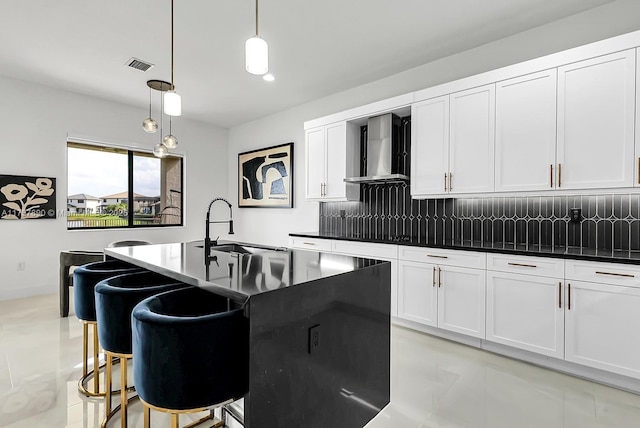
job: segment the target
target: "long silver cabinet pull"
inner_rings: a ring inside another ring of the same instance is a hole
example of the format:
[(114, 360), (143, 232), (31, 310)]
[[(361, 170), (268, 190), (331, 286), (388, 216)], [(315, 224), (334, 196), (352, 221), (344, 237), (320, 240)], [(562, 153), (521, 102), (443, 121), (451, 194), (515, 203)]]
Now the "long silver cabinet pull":
[(444, 190), (446, 193), (447, 189), (447, 175), (448, 174), (444, 173)]
[(442, 287), (441, 286), (441, 269), (442, 268), (438, 267), (438, 288)]
[(622, 277), (634, 278), (636, 276), (632, 274), (613, 273), (609, 272), (596, 271), (595, 273), (601, 275), (606, 275)]
[(551, 163), (550, 168), (550, 187), (553, 188), (553, 166)]
[(562, 308), (562, 282), (559, 282), (558, 285), (558, 307), (561, 308)]
[(434, 266), (432, 269), (432, 286), (435, 287), (435, 282), (436, 282), (435, 278), (436, 274), (436, 269)]
[(567, 309), (570, 310), (571, 310), (571, 285), (569, 282), (568, 287), (568, 296)]
[(449, 191), (453, 190), (452, 189), (452, 173), (449, 173)]
[(312, 245), (312, 246), (316, 245), (315, 243), (311, 242), (303, 242), (304, 245)]
[(508, 265), (514, 266), (525, 267), (537, 268), (537, 266), (536, 265), (528, 264), (516, 263), (512, 262), (508, 262)]
[(427, 254), (427, 257), (436, 258), (447, 259), (448, 257), (449, 256), (445, 256), (437, 255)]

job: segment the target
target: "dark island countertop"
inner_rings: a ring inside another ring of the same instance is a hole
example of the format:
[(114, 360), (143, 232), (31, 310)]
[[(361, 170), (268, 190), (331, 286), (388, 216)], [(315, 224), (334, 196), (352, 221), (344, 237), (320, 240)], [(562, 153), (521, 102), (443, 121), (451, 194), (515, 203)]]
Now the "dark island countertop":
[(343, 234), (337, 234), (313, 232), (304, 232), (300, 233), (290, 233), (289, 236), (363, 242), (370, 243), (376, 243), (456, 250), (473, 251), (542, 257), (546, 257), (614, 263), (640, 264), (640, 251), (622, 251), (607, 249), (601, 249), (570, 247), (560, 246), (556, 247), (533, 244), (528, 245), (524, 244), (498, 243), (475, 241), (462, 241), (445, 245), (439, 245), (407, 239), (387, 238), (373, 238)]
[[(203, 241), (161, 244), (127, 247), (105, 248), (106, 255), (164, 275), (185, 283), (201, 287), (239, 302), (245, 302), (252, 296), (350, 272), (385, 262), (376, 260), (326, 253), (320, 253), (250, 244), (243, 244), (252, 252), (241, 254), (234, 252), (217, 251), (214, 246), (207, 261), (204, 254)], [(227, 243), (220, 240), (220, 245)]]

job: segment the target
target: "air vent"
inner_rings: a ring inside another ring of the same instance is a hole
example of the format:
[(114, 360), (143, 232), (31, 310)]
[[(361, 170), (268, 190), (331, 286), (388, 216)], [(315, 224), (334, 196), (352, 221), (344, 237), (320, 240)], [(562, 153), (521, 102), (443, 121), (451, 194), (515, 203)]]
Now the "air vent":
[(145, 72), (155, 65), (133, 57), (126, 62), (126, 63), (126, 65), (130, 67), (140, 71)]

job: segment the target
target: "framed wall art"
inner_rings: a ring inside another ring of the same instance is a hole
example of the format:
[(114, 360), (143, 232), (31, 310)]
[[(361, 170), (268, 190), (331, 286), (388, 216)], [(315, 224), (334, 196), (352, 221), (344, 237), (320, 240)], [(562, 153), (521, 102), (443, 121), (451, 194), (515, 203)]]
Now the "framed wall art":
[(293, 142), (286, 144), (264, 148), (238, 154), (238, 203), (240, 208), (246, 207), (263, 208), (293, 208)]
[(46, 219), (56, 218), (56, 200), (55, 187), (56, 179), (39, 177), (7, 175), (0, 175), (0, 219), (7, 220)]

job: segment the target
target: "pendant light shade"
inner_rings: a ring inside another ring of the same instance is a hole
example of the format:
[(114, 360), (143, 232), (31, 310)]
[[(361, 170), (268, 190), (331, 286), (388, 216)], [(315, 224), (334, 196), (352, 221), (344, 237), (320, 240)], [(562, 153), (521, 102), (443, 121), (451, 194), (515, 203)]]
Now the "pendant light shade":
[(170, 129), (169, 130), (169, 134), (163, 137), (162, 144), (168, 149), (174, 149), (178, 146), (178, 141), (176, 137), (172, 134), (172, 124), (171, 115), (169, 118)]
[(173, 90), (171, 90), (164, 93), (164, 113), (170, 116), (181, 116), (181, 96)]
[(154, 133), (156, 132), (158, 128), (158, 124), (157, 123), (153, 118), (150, 117), (143, 120), (143, 129), (148, 133)]
[(169, 153), (167, 148), (163, 143), (159, 143), (154, 146), (153, 152), (154, 156), (158, 157), (159, 158), (164, 158), (169, 155), (167, 154)]
[(246, 64), (246, 71), (255, 75), (262, 75), (268, 73), (268, 46), (265, 40), (257, 36), (255, 36), (247, 40), (245, 44)]

